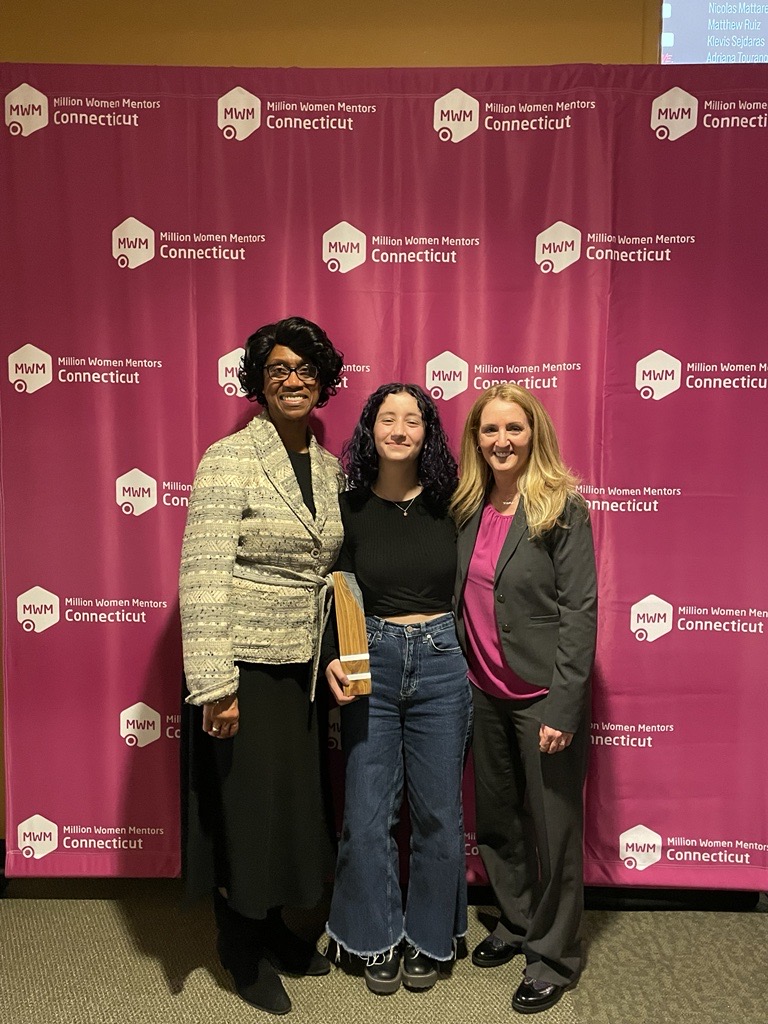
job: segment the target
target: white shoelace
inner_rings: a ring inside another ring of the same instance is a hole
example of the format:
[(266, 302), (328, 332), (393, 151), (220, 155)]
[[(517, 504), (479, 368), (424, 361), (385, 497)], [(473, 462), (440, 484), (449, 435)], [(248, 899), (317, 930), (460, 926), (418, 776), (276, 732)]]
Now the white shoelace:
[(375, 954), (367, 958), (366, 965), (368, 967), (372, 967), (381, 965), (393, 959), (396, 950), (393, 948), (388, 951), (383, 953)]

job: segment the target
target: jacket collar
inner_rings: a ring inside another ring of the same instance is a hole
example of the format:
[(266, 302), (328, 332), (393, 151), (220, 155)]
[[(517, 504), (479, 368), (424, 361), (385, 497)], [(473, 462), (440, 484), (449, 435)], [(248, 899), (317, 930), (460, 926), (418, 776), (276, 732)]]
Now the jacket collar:
[(319, 538), (332, 509), (332, 503), (338, 504), (338, 488), (331, 479), (320, 447), (310, 430), (309, 450), (313, 488), (313, 497), (316, 508), (316, 515), (314, 519), (304, 503), (299, 485), (285, 447), (266, 410), (250, 421), (247, 428), (264, 472), (277, 492), (312, 535)]
[[(495, 572), (494, 584), (498, 582), (499, 577), (504, 567), (513, 556), (521, 540), (527, 533), (527, 522), (523, 501), (521, 500), (510, 525), (508, 533), (501, 550)], [(459, 563), (462, 576), (466, 576), (466, 572), (475, 545), (483, 513), (487, 502), (483, 501), (482, 505), (475, 512), (459, 535)]]
[(519, 503), (500, 553), (495, 572), (494, 585), (498, 582), (502, 570), (514, 554), (520, 542), (527, 532), (527, 519), (525, 514), (524, 503), (521, 496)]

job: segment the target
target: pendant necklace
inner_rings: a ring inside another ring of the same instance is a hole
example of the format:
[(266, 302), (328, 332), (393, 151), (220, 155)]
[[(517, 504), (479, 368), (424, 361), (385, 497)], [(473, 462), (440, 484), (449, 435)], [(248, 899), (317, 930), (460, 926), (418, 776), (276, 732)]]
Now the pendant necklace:
[(418, 496), (418, 494), (411, 499), (405, 507), (397, 502), (392, 502), (396, 507), (402, 511), (404, 517), (407, 517), (408, 511), (411, 507), (415, 501)]

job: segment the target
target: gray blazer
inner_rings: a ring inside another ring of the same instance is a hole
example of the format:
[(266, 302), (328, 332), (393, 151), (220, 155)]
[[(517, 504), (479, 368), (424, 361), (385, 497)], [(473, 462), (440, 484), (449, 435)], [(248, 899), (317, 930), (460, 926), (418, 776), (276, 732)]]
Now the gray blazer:
[[(494, 611), (504, 656), (510, 668), (527, 682), (550, 691), (541, 703), (541, 723), (563, 731), (576, 732), (589, 708), (589, 684), (595, 649), (597, 613), (597, 586), (592, 531), (583, 507), (570, 500), (563, 515), (568, 527), (556, 526), (540, 540), (529, 539), (524, 504), (520, 501), (497, 564), (494, 582)], [(466, 633), (462, 616), (462, 595), (483, 509), (483, 505), (459, 533), (457, 578), (454, 598), (460, 643), (466, 650)]]

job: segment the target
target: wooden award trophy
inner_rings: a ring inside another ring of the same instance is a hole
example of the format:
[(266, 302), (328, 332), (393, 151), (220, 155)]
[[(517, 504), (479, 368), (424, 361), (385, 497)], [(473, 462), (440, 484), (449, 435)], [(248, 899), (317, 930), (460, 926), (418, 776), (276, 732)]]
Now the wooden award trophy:
[(345, 695), (366, 695), (371, 693), (371, 678), (366, 627), (362, 596), (356, 580), (351, 573), (333, 572), (334, 599), (340, 661), (350, 682), (344, 689)]

